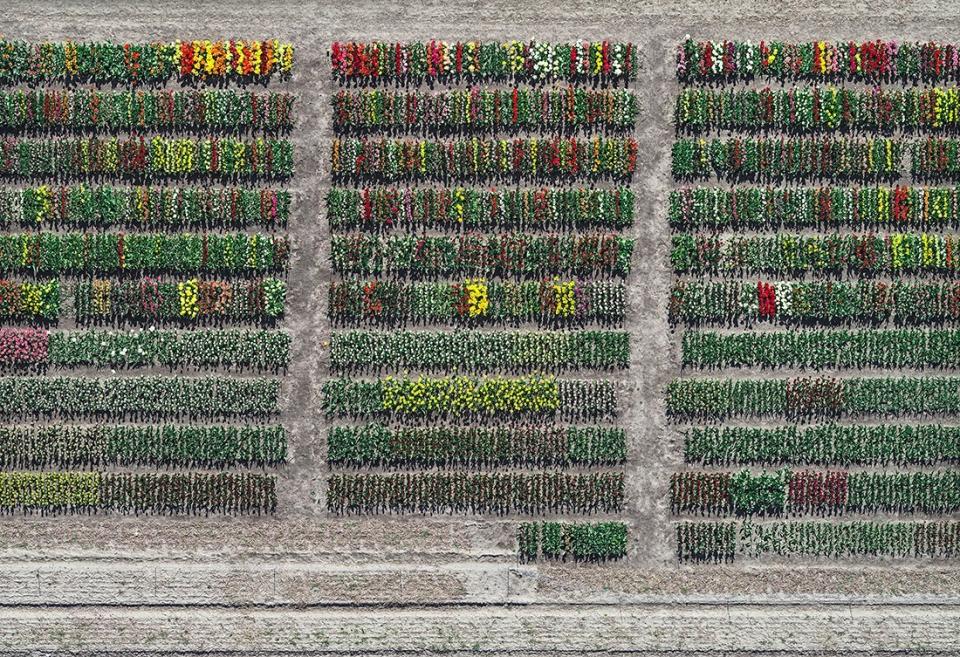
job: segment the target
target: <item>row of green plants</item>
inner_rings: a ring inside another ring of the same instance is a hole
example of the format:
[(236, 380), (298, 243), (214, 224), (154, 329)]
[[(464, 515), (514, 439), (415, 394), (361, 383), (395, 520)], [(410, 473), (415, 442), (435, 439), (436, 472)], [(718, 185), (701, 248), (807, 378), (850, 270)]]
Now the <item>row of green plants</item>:
[(356, 230), (374, 231), (439, 229), (456, 231), (481, 229), (542, 230), (587, 229), (601, 227), (616, 229), (631, 226), (634, 220), (634, 192), (628, 187), (604, 188), (560, 187), (524, 188), (414, 187), (403, 188), (378, 186), (358, 188), (333, 187), (326, 196), (326, 211), (331, 229), (343, 231)]
[(518, 466), (563, 467), (577, 466), (584, 467), (622, 464), (626, 457), (626, 438), (624, 429), (602, 426), (569, 426), (516, 424), (487, 427), (468, 425), (390, 426), (375, 422), (360, 425), (331, 427), (327, 437), (327, 461), (332, 467), (347, 468), (381, 467), (452, 468), (464, 467), (485, 468)]
[(671, 260), (675, 273), (714, 274), (738, 273), (787, 275), (856, 273), (861, 274), (929, 274), (952, 275), (960, 268), (960, 238), (955, 235), (925, 233), (847, 234), (837, 233), (822, 235), (783, 234), (749, 236), (735, 235), (723, 237), (713, 235), (684, 233), (672, 237)]
[(291, 335), (283, 330), (201, 329), (189, 331), (149, 330), (118, 331), (104, 330), (49, 331), (42, 329), (0, 328), (0, 364), (8, 366), (42, 365), (59, 368), (103, 367), (118, 368), (158, 367), (179, 368), (183, 367), (245, 369), (280, 371), (287, 367), (290, 357)]
[(596, 83), (635, 80), (639, 66), (637, 46), (629, 42), (589, 41), (579, 40), (573, 43), (555, 43), (539, 41), (478, 41), (450, 42), (433, 39), (421, 42), (334, 42), (330, 48), (331, 72), (341, 82), (374, 83), (382, 80), (403, 83), (439, 80), (494, 80), (513, 79), (519, 81), (582, 80)]
[[(901, 176), (901, 161), (905, 151), (919, 144), (905, 140), (886, 138), (806, 138), (778, 137), (697, 139), (679, 138), (673, 143), (671, 159), (672, 172), (675, 179), (686, 180), (717, 178), (730, 181), (758, 181), (777, 182), (822, 179), (881, 180), (893, 180)], [(923, 161), (918, 161), (914, 149), (913, 171), (915, 175), (923, 169)]]
[(107, 185), (92, 186), (80, 183), (71, 185), (18, 188), (0, 187), (0, 226), (41, 228), (56, 227), (77, 228), (81, 227), (98, 228), (121, 227), (176, 230), (210, 228), (242, 228), (250, 226), (281, 227), (286, 225), (290, 213), (291, 193), (285, 190), (238, 187), (113, 186)]
[(329, 512), (340, 514), (493, 514), (497, 515), (518, 514), (534, 515), (566, 513), (571, 514), (616, 513), (623, 510), (625, 485), (623, 472), (572, 473), (554, 472), (503, 472), (481, 473), (459, 472), (421, 472), (416, 473), (364, 474), (337, 473), (329, 476), (326, 494), (326, 507)]
[(786, 80), (823, 79), (880, 82), (911, 82), (953, 80), (960, 76), (960, 45), (929, 40), (912, 42), (896, 40), (850, 41), (833, 41), (817, 40), (804, 42), (719, 40), (698, 42), (687, 37), (677, 48), (677, 78), (686, 84), (719, 80), (730, 82), (758, 77)]
[(948, 521), (933, 522), (854, 521), (840, 522), (823, 520), (758, 522), (748, 520), (741, 522), (681, 522), (676, 525), (677, 556), (680, 562), (732, 562), (738, 557), (758, 558), (768, 556), (795, 558), (921, 558), (949, 559), (960, 556), (960, 522)]
[(878, 87), (870, 89), (807, 86), (790, 88), (736, 89), (685, 88), (677, 95), (674, 116), (677, 129), (687, 132), (720, 130), (775, 131), (795, 133), (839, 131), (850, 132), (856, 131), (873, 132), (952, 130), (960, 129), (960, 89), (953, 87), (937, 87), (894, 89)]
[(334, 129), (340, 131), (427, 131), (431, 132), (458, 131), (495, 132), (505, 130), (537, 130), (566, 133), (581, 129), (610, 130), (632, 130), (640, 109), (638, 97), (630, 90), (592, 89), (580, 86), (563, 88), (519, 88), (507, 89), (476, 87), (429, 92), (405, 90), (341, 90), (333, 98)]
[(288, 441), (286, 429), (279, 425), (203, 425), (187, 424), (111, 425), (71, 425), (55, 424), (51, 425), (9, 425), (0, 427), (0, 468), (7, 470), (102, 468), (109, 466), (134, 466), (226, 468), (240, 466), (275, 466), (286, 462)]
[(247, 178), (286, 179), (293, 175), (293, 145), (289, 140), (272, 138), (243, 139), (230, 137), (167, 137), (156, 135), (150, 136), (108, 137), (32, 137), (8, 136), (0, 139), (0, 176), (25, 178), (46, 177), (62, 179), (90, 176), (137, 179), (200, 176), (225, 179)]
[(741, 229), (748, 230), (776, 230), (782, 228), (809, 228), (822, 229), (875, 227), (889, 230), (895, 227), (929, 229), (960, 226), (960, 190), (956, 187), (925, 187), (907, 186), (885, 187), (758, 187), (736, 186), (731, 188), (709, 187), (685, 188), (671, 191), (668, 216), (671, 227), (675, 230)]
[(540, 559), (586, 561), (596, 562), (623, 558), (626, 554), (627, 548), (628, 531), (625, 523), (619, 522), (576, 523), (548, 521), (546, 522), (526, 522), (519, 525), (517, 530), (518, 552), (521, 561), (530, 562)]
[(219, 376), (191, 377), (147, 376), (102, 378), (5, 376), (0, 378), (0, 415), (6, 418), (109, 418), (116, 420), (122, 418), (150, 420), (165, 417), (195, 418), (264, 417), (276, 414), (279, 410), (280, 380), (275, 378), (239, 378)]
[(222, 84), (226, 82), (266, 82), (274, 75), (287, 80), (293, 69), (294, 49), (292, 45), (275, 39), (257, 40), (191, 40), (143, 43), (51, 41), (39, 42), (2, 39), (0, 43), (0, 80), (4, 83), (61, 81), (124, 84), (155, 83), (175, 79), (185, 82), (201, 81)]
[(39, 89), (0, 91), (0, 130), (12, 132), (82, 130), (120, 131), (217, 130), (236, 132), (259, 130), (273, 132), (289, 130), (294, 122), (293, 108), (294, 95), (281, 92), (256, 92), (221, 89), (189, 90), (157, 89), (153, 90)]
[(602, 137), (583, 139), (554, 137), (550, 138), (484, 139), (474, 137), (469, 139), (433, 140), (374, 138), (339, 138), (334, 140), (331, 147), (330, 173), (335, 181), (354, 179), (385, 181), (405, 180), (418, 181), (496, 180), (586, 179), (629, 180), (637, 167), (638, 146), (634, 138)]
[(559, 380), (551, 376), (533, 376), (506, 378), (498, 376), (474, 377), (452, 375), (440, 377), (386, 377), (371, 381), (342, 378), (325, 381), (322, 387), (321, 408), (328, 417), (358, 417), (383, 415), (414, 418), (420, 417), (437, 418), (453, 416), (483, 418), (516, 417), (558, 417), (569, 420), (598, 419), (616, 416), (617, 410), (617, 396), (612, 382), (608, 380)]
[(467, 274), (486, 276), (588, 274), (625, 276), (630, 273), (635, 240), (616, 234), (578, 234), (550, 233), (541, 235), (522, 233), (466, 233), (456, 237), (421, 235), (385, 236), (362, 234), (334, 235), (331, 239), (331, 259), (334, 271), (350, 274), (382, 274), (425, 277)]
[(350, 279), (329, 283), (328, 312), (331, 319), (340, 324), (375, 323), (386, 324), (411, 323), (434, 324), (465, 323), (469, 325), (509, 322), (539, 322), (545, 325), (593, 322), (612, 324), (622, 322), (626, 312), (625, 289), (623, 283), (603, 280), (549, 279), (538, 281), (488, 281), (479, 278), (453, 282), (409, 282), (389, 280), (362, 280)]
[(783, 516), (787, 514), (898, 513), (944, 514), (960, 511), (960, 473), (954, 470), (930, 472), (903, 472), (793, 471), (784, 469), (773, 473), (751, 473), (748, 469), (737, 472), (682, 472), (672, 474), (670, 482), (671, 507), (674, 514)]
[(622, 331), (598, 330), (564, 331), (525, 331), (483, 332), (456, 330), (452, 332), (356, 330), (332, 333), (328, 360), (333, 370), (340, 371), (415, 369), (471, 372), (482, 371), (613, 369), (623, 369), (629, 367), (630, 353), (629, 333)]
[(699, 368), (755, 367), (772, 368), (782, 367), (812, 369), (866, 368), (871, 367), (890, 369), (913, 368), (960, 368), (960, 331), (953, 329), (851, 329), (805, 330), (796, 329), (788, 331), (721, 332), (709, 331), (685, 331), (682, 337), (681, 360), (684, 367)]
[(960, 427), (935, 424), (883, 424), (875, 425), (826, 423), (808, 426), (788, 425), (770, 427), (696, 426), (684, 430), (684, 458), (686, 462), (712, 466), (793, 464), (835, 466), (890, 466), (952, 464), (960, 463)]
[(106, 511), (130, 514), (194, 515), (274, 513), (277, 501), (275, 476), (256, 473), (129, 473), (107, 472), (13, 472), (0, 474), (0, 512), (40, 514), (87, 513)]
[(667, 386), (667, 413), (677, 418), (704, 419), (774, 416), (803, 418), (876, 415), (885, 416), (918, 415), (954, 415), (960, 412), (960, 378), (900, 376), (867, 378), (801, 377), (786, 379), (676, 379)]
[(892, 281), (863, 280), (853, 281), (781, 281), (777, 282), (715, 281), (700, 280), (676, 281), (671, 292), (668, 312), (671, 323), (703, 323), (748, 324), (758, 321), (813, 324), (879, 323), (891, 320), (899, 324), (910, 324), (950, 322), (960, 318), (960, 284), (952, 282), (928, 282), (899, 279)]
[(59, 233), (43, 231), (39, 232), (0, 235), (0, 273), (32, 272), (40, 275), (49, 274), (72, 275), (136, 272), (174, 273), (201, 272), (226, 274), (282, 271), (286, 268), (290, 247), (288, 237), (268, 234), (172, 233), (121, 233), (77, 232)]

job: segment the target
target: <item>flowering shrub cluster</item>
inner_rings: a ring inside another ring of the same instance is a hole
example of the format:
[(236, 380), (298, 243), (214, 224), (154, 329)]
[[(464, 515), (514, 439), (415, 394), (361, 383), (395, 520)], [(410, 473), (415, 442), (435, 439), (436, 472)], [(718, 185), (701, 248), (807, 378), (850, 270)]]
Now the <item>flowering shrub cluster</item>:
[(675, 230), (711, 229), (728, 229), (775, 230), (782, 227), (829, 229), (844, 227), (910, 228), (940, 228), (960, 226), (960, 189), (944, 187), (899, 187), (858, 187), (784, 188), (734, 187), (730, 189), (702, 187), (673, 190), (670, 197), (669, 222)]
[(262, 226), (270, 227), (286, 225), (290, 210), (290, 192), (283, 190), (243, 188), (140, 186), (131, 187), (91, 186), (81, 183), (76, 185), (51, 187), (47, 185), (20, 189), (0, 188), (0, 225), (31, 227), (101, 227), (124, 226), (153, 229), (175, 229)]
[(678, 281), (672, 289), (669, 307), (670, 322), (692, 324), (708, 322), (749, 323), (757, 321), (830, 324), (847, 323), (877, 323), (889, 320), (904, 324), (939, 323), (960, 319), (960, 283), (896, 280), (892, 282), (871, 280), (848, 281), (772, 282), (725, 281)]
[(500, 472), (484, 473), (462, 472), (419, 472), (384, 474), (357, 474), (339, 473), (329, 476), (327, 492), (327, 511), (339, 514), (471, 513), (536, 515), (566, 513), (588, 514), (621, 512), (624, 504), (624, 476), (622, 472), (569, 473), (557, 472)]
[(632, 225), (634, 217), (634, 194), (628, 186), (609, 189), (587, 188), (539, 188), (493, 189), (453, 187), (407, 188), (372, 187), (357, 189), (335, 187), (327, 194), (327, 215), (332, 229), (382, 231), (397, 229), (418, 230), (431, 228), (457, 231), (483, 229), (545, 230), (584, 229), (598, 227), (617, 229)]
[(801, 42), (762, 41), (758, 42), (729, 40), (696, 42), (688, 38), (677, 47), (677, 78), (686, 83), (713, 80), (733, 81), (764, 77), (779, 79), (827, 79), (876, 82), (920, 82), (960, 79), (960, 45), (934, 42), (865, 41), (831, 42), (823, 41)]
[(491, 281), (484, 283), (488, 302), (485, 307), (471, 306), (469, 285), (476, 285), (476, 281), (450, 283), (402, 282), (387, 280), (347, 280), (330, 284), (328, 311), (332, 320), (341, 323), (399, 323), (408, 322), (428, 324), (511, 322), (534, 321), (546, 324), (592, 321), (603, 323), (619, 323), (625, 315), (625, 288), (621, 282), (545, 279), (540, 281)]
[(677, 557), (682, 562), (731, 562), (738, 556), (757, 557), (765, 555), (776, 555), (782, 557), (817, 557), (840, 558), (860, 557), (887, 558), (914, 558), (918, 557), (953, 558), (960, 556), (960, 522), (932, 522), (854, 521), (850, 522), (808, 521), (748, 522), (681, 522), (676, 527)]
[(286, 285), (282, 280), (271, 278), (237, 281), (187, 279), (177, 282), (165, 281), (152, 277), (145, 277), (139, 280), (126, 280), (94, 279), (77, 282), (73, 291), (75, 319), (82, 323), (172, 322), (199, 323), (232, 321), (263, 322), (272, 321), (284, 316)]
[(244, 178), (288, 178), (293, 175), (293, 145), (288, 139), (267, 138), (243, 139), (231, 137), (167, 137), (157, 135), (150, 137), (139, 136), (121, 137), (31, 137), (8, 136), (0, 139), (0, 175), (10, 177), (70, 179), (81, 176), (108, 176), (138, 179), (197, 176), (204, 176), (227, 179)]
[(158, 424), (154, 425), (48, 425), (0, 427), (0, 467), (7, 469), (78, 468), (98, 468), (110, 465), (128, 466), (147, 465), (174, 467), (202, 467), (221, 468), (242, 465), (267, 467), (285, 462), (287, 451), (287, 436), (283, 427), (278, 425), (218, 425)]
[(439, 236), (397, 236), (383, 237), (367, 234), (334, 235), (331, 242), (331, 258), (334, 270), (344, 273), (409, 275), (420, 277), (457, 275), (461, 273), (493, 276), (559, 274), (628, 275), (635, 241), (616, 234), (596, 234), (576, 235), (551, 233), (547, 234), (503, 233), (492, 235), (465, 233), (457, 237)]
[(554, 138), (474, 139), (430, 140), (371, 138), (346, 138), (333, 140), (331, 154), (331, 173), (336, 181), (347, 179), (375, 179), (379, 181), (408, 180), (424, 181), (498, 180), (583, 179), (630, 180), (636, 168), (638, 146), (634, 138), (596, 137), (590, 139)]
[(34, 272), (40, 274), (109, 274), (125, 272), (179, 273), (194, 272), (221, 273), (251, 273), (281, 271), (286, 267), (289, 245), (286, 238), (265, 234), (180, 233), (176, 234), (126, 233), (65, 233), (38, 232), (0, 235), (0, 273)]
[(538, 466), (542, 467), (597, 466), (622, 464), (626, 457), (626, 437), (623, 429), (599, 426), (563, 427), (526, 424), (492, 427), (453, 425), (439, 425), (391, 428), (379, 422), (355, 426), (338, 426), (331, 428), (328, 434), (328, 462), (336, 466), (359, 467), (369, 466), (443, 468), (475, 467), (509, 467)]
[[(725, 139), (676, 139), (672, 151), (672, 172), (676, 179), (705, 179), (713, 176), (730, 181), (787, 181), (816, 179), (889, 180), (899, 178), (903, 154), (908, 146), (915, 149), (922, 144), (889, 138), (808, 138), (774, 137), (742, 138), (737, 137)], [(935, 177), (936, 173), (931, 167), (928, 177)]]
[(904, 377), (842, 378), (825, 377), (813, 378), (731, 380), (727, 379), (675, 379), (667, 387), (667, 413), (676, 417), (712, 419), (771, 416), (804, 418), (876, 415), (894, 417), (904, 415), (947, 415), (960, 413), (960, 379), (952, 377)]
[(49, 322), (56, 321), (60, 313), (61, 290), (59, 281), (51, 280), (39, 282), (19, 281), (0, 279), (0, 319), (20, 321)]
[(915, 180), (956, 179), (960, 174), (960, 140), (953, 138), (938, 138), (929, 137), (925, 140), (910, 142), (911, 166), (911, 174)]
[(751, 464), (770, 465), (792, 463), (807, 465), (927, 465), (960, 463), (960, 427), (937, 425), (913, 425), (885, 424), (868, 426), (829, 424), (802, 427), (792, 425), (769, 428), (739, 427), (692, 427), (685, 432), (684, 455), (687, 462), (714, 465)]
[(957, 236), (925, 233), (849, 234), (836, 233), (825, 235), (776, 234), (769, 236), (733, 236), (725, 238), (702, 234), (683, 234), (674, 236), (671, 259), (675, 273), (734, 273), (800, 275), (805, 273), (910, 274), (955, 274), (960, 265), (960, 258), (957, 254), (960, 240)]
[(0, 81), (7, 83), (27, 82), (82, 81), (101, 83), (122, 83), (161, 82), (174, 78), (184, 81), (264, 81), (275, 75), (286, 78), (292, 72), (294, 51), (292, 44), (271, 40), (206, 40), (144, 43), (80, 42), (69, 41), (32, 43), (20, 40), (0, 40)]
[(864, 329), (794, 330), (786, 331), (721, 333), (713, 331), (685, 331), (682, 340), (682, 362), (685, 367), (711, 368), (746, 367), (823, 369), (862, 368), (874, 367), (887, 369), (960, 368), (960, 329)]
[(539, 558), (565, 560), (569, 558), (578, 561), (603, 561), (625, 557), (627, 548), (627, 526), (621, 522), (577, 523), (543, 522), (521, 523), (518, 528), (517, 537), (521, 561), (534, 561)]
[(257, 130), (272, 132), (288, 130), (293, 124), (293, 98), (292, 94), (275, 92), (263, 93), (217, 89), (197, 90), (108, 91), (92, 90), (31, 89), (0, 92), (0, 129), (22, 131), (85, 130), (119, 131), (150, 130), (176, 130), (180, 131), (215, 130), (234, 132)]
[(639, 109), (638, 97), (629, 90), (593, 89), (572, 86), (565, 88), (522, 88), (504, 89), (477, 87), (461, 90), (455, 89), (436, 92), (373, 90), (340, 90), (333, 99), (334, 127), (340, 131), (465, 131), (542, 130), (568, 133), (580, 129), (625, 130), (633, 128)]
[(688, 88), (681, 90), (676, 100), (675, 121), (678, 129), (689, 132), (717, 130), (780, 131), (795, 133), (838, 131), (849, 132), (859, 131), (891, 133), (895, 131), (956, 130), (960, 125), (960, 88), (891, 89), (879, 87), (867, 90), (847, 88), (809, 86), (786, 89), (732, 89)]
[(0, 415), (7, 418), (35, 418), (127, 417), (146, 420), (162, 417), (196, 417), (267, 416), (279, 412), (279, 380), (272, 378), (233, 378), (217, 376), (197, 378), (165, 377), (161, 376), (98, 378), (68, 377), (15, 377), (0, 377)]
[(556, 415), (565, 419), (598, 419), (616, 416), (617, 398), (612, 382), (605, 380), (558, 380), (550, 376), (531, 376), (520, 378), (451, 376), (441, 377), (396, 378), (389, 376), (383, 379), (367, 381), (344, 378), (325, 381), (322, 390), (322, 408), (328, 417), (354, 417), (372, 415), (419, 416), (438, 418), (452, 415), (481, 418), (518, 416), (547, 417)]
[(427, 78), (485, 80), (513, 79), (519, 81), (575, 80), (626, 81), (635, 79), (639, 66), (636, 46), (631, 43), (603, 41), (594, 42), (580, 41), (568, 44), (531, 41), (484, 42), (480, 41), (451, 42), (431, 40), (426, 42), (333, 42), (330, 52), (333, 74), (342, 80), (355, 79), (370, 82), (382, 80), (410, 81)]
[[(469, 372), (473, 371), (562, 370), (628, 368), (630, 359), (629, 335), (626, 331), (592, 330), (536, 332), (530, 331), (497, 332), (493, 333), (457, 330), (453, 332), (373, 331), (334, 332), (330, 346), (330, 364), (333, 369), (341, 371), (400, 369), (439, 370)], [(2, 337), (0, 333), (0, 362), (2, 362)]]

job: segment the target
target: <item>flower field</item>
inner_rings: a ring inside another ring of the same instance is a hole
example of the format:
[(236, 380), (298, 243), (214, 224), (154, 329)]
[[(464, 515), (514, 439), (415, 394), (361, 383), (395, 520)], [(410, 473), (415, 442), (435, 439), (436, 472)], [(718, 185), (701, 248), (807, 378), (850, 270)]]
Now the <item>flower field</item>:
[(328, 155), (333, 186), (327, 194), (326, 209), (331, 232), (328, 310), (333, 329), (329, 346), (330, 378), (322, 386), (322, 409), (331, 424), (327, 437), (327, 510), (336, 514), (484, 514), (516, 517), (518, 550), (522, 559), (607, 560), (627, 555), (627, 525), (616, 517), (625, 510), (626, 433), (616, 425), (621, 403), (615, 375), (631, 366), (631, 344), (626, 329), (626, 280), (633, 267), (635, 241), (623, 234), (636, 220), (633, 182), (639, 149), (633, 132), (642, 107), (630, 85), (640, 65), (635, 45), (627, 43), (425, 42), (407, 43), (334, 43), (330, 51), (331, 73), (339, 89), (330, 101), (335, 135)]
[(885, 559), (960, 558), (960, 479), (957, 428), (960, 406), (956, 377), (960, 291), (956, 269), (958, 144), (957, 47), (951, 44), (886, 42), (698, 42), (687, 39), (676, 48), (678, 90), (673, 106), (675, 137), (671, 153), (672, 188), (667, 213), (672, 239), (668, 321), (679, 335), (681, 374), (665, 387), (665, 409), (681, 436), (684, 463), (671, 474), (668, 492), (678, 561), (715, 563), (764, 558)]
[(291, 358), (291, 334), (282, 328), (291, 242), (285, 232), (293, 201), (286, 186), (294, 174), (293, 131), (297, 122), (296, 97), (282, 88), (294, 70), (294, 47), (276, 40), (179, 41), (167, 43), (34, 43), (0, 40), (0, 278), (0, 512), (12, 514), (273, 514), (277, 509), (277, 476), (272, 470), (287, 462), (288, 438), (280, 419), (283, 378)]

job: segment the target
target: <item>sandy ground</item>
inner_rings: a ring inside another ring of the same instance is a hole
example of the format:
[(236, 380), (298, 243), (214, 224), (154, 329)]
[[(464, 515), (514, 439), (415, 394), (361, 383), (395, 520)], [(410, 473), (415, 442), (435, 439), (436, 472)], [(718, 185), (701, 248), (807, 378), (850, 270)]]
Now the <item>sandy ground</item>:
[[(816, 650), (871, 652), (917, 648), (931, 654), (960, 650), (957, 608), (939, 605), (960, 604), (960, 568), (945, 562), (745, 562), (723, 567), (681, 567), (675, 563), (666, 491), (669, 473), (681, 463), (676, 431), (664, 417), (663, 394), (667, 382), (679, 373), (678, 337), (666, 322), (669, 240), (665, 214), (669, 176), (674, 44), (686, 34), (704, 38), (884, 38), (956, 40), (960, 18), (951, 2), (834, 4), (824, 8), (813, 2), (621, 3), (446, 2), (230, 3), (117, 3), (99, 0), (84, 2), (5, 2), (0, 31), (6, 38), (152, 40), (255, 36), (291, 40), (297, 47), (295, 77), (283, 87), (298, 95), (296, 208), (289, 226), (295, 248), (289, 278), (287, 327), (295, 333), (293, 364), (286, 379), (283, 421), (291, 430), (291, 462), (279, 474), (280, 513), (270, 518), (0, 517), (0, 652), (69, 648), (88, 654), (178, 651), (275, 654), (414, 651), (515, 653), (622, 651), (783, 651), (783, 655)], [(323, 501), (325, 422), (318, 409), (318, 393), (325, 371), (327, 255), (323, 196), (330, 183), (324, 171), (331, 134), (329, 101), (336, 87), (328, 73), (327, 47), (332, 40), (581, 38), (632, 40), (642, 51), (643, 69), (634, 87), (645, 107), (636, 131), (641, 145), (636, 187), (639, 221), (631, 232), (639, 240), (629, 294), (634, 367), (617, 381), (629, 440), (627, 512), (631, 541), (629, 558), (615, 565), (517, 565), (512, 520), (455, 517), (339, 518), (325, 514)], [(389, 605), (394, 611), (371, 611), (357, 605)], [(669, 607), (680, 600), (702, 606)]]

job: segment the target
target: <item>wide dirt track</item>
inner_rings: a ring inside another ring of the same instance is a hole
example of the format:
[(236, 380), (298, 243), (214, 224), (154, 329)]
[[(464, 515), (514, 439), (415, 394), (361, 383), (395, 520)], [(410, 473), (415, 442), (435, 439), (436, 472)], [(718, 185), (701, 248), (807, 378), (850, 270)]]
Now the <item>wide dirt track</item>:
[[(741, 561), (727, 565), (677, 565), (667, 493), (668, 476), (681, 462), (680, 447), (664, 408), (664, 388), (679, 372), (679, 336), (667, 325), (670, 237), (665, 215), (670, 176), (675, 45), (688, 33), (695, 39), (847, 39), (958, 40), (960, 17), (954, 3), (692, 2), (382, 2), (122, 2), (117, 1), (3, 2), (0, 31), (7, 39), (145, 41), (253, 36), (293, 42), (296, 49), (295, 77), (282, 88), (297, 95), (296, 164), (294, 210), (288, 227), (292, 245), (286, 326), (295, 336), (290, 370), (284, 378), (283, 422), (290, 431), (290, 462), (278, 472), (278, 513), (270, 517), (0, 516), (0, 655), (49, 654), (61, 649), (82, 654), (195, 655), (394, 654), (416, 652), (532, 655), (610, 652), (752, 654), (889, 653), (960, 654), (960, 567), (948, 561)], [(630, 529), (629, 555), (615, 564), (518, 564), (513, 519), (449, 516), (336, 517), (324, 511), (326, 421), (319, 409), (319, 392), (326, 370), (328, 255), (329, 232), (323, 212), (332, 129), (330, 99), (338, 88), (330, 75), (327, 49), (334, 40), (412, 40), (416, 39), (573, 40), (580, 38), (632, 41), (641, 51), (641, 72), (631, 86), (640, 96), (638, 171), (631, 182), (637, 195), (637, 222), (628, 232), (638, 240), (627, 290), (633, 366), (616, 377), (628, 440), (626, 521)]]

